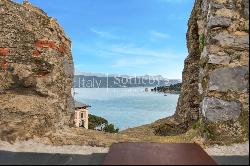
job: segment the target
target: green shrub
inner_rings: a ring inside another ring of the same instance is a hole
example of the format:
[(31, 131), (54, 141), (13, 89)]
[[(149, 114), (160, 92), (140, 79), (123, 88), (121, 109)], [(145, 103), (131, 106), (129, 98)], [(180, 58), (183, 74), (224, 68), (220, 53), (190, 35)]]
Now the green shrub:
[(94, 115), (89, 114), (89, 120), (88, 118), (89, 122), (89, 126), (88, 124), (89, 129), (95, 130), (94, 129), (96, 128), (104, 125), (108, 125), (108, 121), (105, 119), (101, 117)]
[(103, 128), (103, 131), (111, 133), (118, 133), (119, 131), (118, 127), (116, 130), (113, 124), (109, 124), (107, 125)]
[(92, 130), (96, 130), (94, 129), (98, 128), (103, 131), (105, 132), (114, 133), (118, 133), (119, 131), (118, 127), (116, 130), (113, 124), (109, 124), (107, 120), (104, 118), (94, 115), (89, 114), (89, 121), (88, 128)]

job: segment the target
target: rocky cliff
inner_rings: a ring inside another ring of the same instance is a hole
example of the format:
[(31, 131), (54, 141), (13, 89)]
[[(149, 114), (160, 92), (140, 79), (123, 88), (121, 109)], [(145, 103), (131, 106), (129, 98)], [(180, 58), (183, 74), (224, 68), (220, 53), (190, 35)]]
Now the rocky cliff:
[(71, 89), (73, 81), (73, 63), (71, 53), (71, 42), (57, 23), (55, 19), (48, 17), (46, 13), (26, 2), (22, 4), (18, 4), (8, 0), (0, 0), (0, 107), (0, 136), (2, 140), (12, 141), (44, 136), (48, 131), (53, 132), (65, 125), (69, 125), (69, 111), (73, 109), (71, 93)]
[(176, 112), (174, 116), (159, 121), (154, 125), (155, 133), (159, 135), (167, 135), (183, 133), (192, 127), (200, 130), (200, 134), (209, 141), (218, 142), (234, 142), (248, 140), (249, 112), (249, 105), (248, 101), (249, 97), (249, 29), (249, 0), (196, 0), (194, 6), (188, 25), (187, 40), (187, 45), (189, 54), (185, 61), (185, 65), (183, 73), (183, 84)]

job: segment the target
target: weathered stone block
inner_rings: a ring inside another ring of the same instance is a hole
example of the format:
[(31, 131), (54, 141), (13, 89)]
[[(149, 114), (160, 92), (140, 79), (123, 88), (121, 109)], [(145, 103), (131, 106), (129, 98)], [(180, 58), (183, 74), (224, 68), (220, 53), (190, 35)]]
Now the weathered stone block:
[(224, 64), (222, 65), (229, 64), (230, 63), (231, 57), (227, 56), (223, 56), (211, 54), (212, 55), (208, 55), (209, 58), (208, 63), (213, 64)]
[(220, 9), (216, 10), (215, 15), (217, 16), (229, 18), (235, 19), (235, 18), (239, 17), (239, 13), (237, 11), (225, 8)]
[(2, 63), (1, 61), (1, 69), (3, 70), (7, 70), (8, 68), (8, 62), (7, 61), (3, 61)]
[(208, 0), (203, 0), (202, 3), (201, 7), (202, 11), (206, 12), (208, 9), (208, 5), (209, 5), (207, 1)]
[(32, 52), (32, 55), (36, 57), (40, 55), (41, 53), (37, 50), (36, 50)]
[(249, 18), (249, 0), (243, 0), (244, 8), (244, 15), (248, 20)]
[(202, 53), (201, 54), (201, 59), (206, 58), (208, 54), (208, 53), (206, 45), (203, 49)]
[(208, 28), (223, 27), (229, 27), (231, 23), (232, 23), (231, 18), (218, 16), (212, 16), (209, 18), (208, 25), (207, 23)]
[(249, 73), (249, 71), (248, 67), (244, 66), (238, 66), (240, 67), (235, 67), (231, 68), (227, 67), (228, 68), (221, 68), (217, 69), (210, 73), (209, 88), (209, 90), (214, 90), (224, 92), (231, 89), (231, 90), (235, 90), (242, 91), (248, 88), (248, 80), (247, 82), (246, 77)]
[(0, 56), (7, 56), (9, 53), (9, 49), (7, 48), (0, 48)]
[(63, 45), (61, 45), (58, 47), (58, 51), (61, 53), (64, 53), (66, 49), (65, 48)]
[(37, 40), (35, 43), (35, 47), (38, 48), (45, 48), (58, 49), (58, 47), (57, 47), (55, 42), (54, 41), (44, 40)]
[(209, 5), (209, 9), (211, 10), (215, 9), (219, 9), (224, 8), (223, 4), (221, 4), (217, 2), (218, 3), (214, 2), (210, 2)]
[(199, 94), (201, 94), (203, 93), (203, 88), (201, 83), (199, 83), (198, 86), (199, 90), (198, 88)]
[[(218, 44), (223, 47), (226, 48), (234, 48), (245, 49), (249, 49), (249, 37), (248, 35), (242, 36), (236, 36), (224, 33), (220, 33), (218, 34), (210, 40), (211, 43)], [(218, 43), (215, 43), (216, 42)]]
[(65, 75), (67, 76), (65, 77), (70, 77), (70, 78), (74, 77), (74, 67), (73, 63), (69, 62), (70, 61), (65, 58), (64, 61), (63, 66)]
[(208, 120), (213, 122), (224, 121), (235, 119), (236, 119), (240, 116), (241, 110), (241, 104), (238, 102), (232, 101), (228, 101), (217, 99), (218, 98), (205, 97), (202, 103), (202, 112), (203, 116), (207, 118)]

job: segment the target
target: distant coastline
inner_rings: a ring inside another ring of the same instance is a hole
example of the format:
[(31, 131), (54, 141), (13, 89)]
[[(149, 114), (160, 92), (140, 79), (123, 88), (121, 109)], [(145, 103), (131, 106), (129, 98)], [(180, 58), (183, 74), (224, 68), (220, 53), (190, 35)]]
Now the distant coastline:
[(99, 75), (92, 74), (94, 75), (89, 74), (85, 74), (83, 75), (75, 75), (74, 78), (74, 88), (123, 88), (144, 87), (153, 87), (168, 86), (172, 84), (176, 84), (181, 82), (181, 80), (177, 79), (167, 79), (159, 75), (155, 76), (151, 76), (147, 75), (143, 76), (138, 76), (118, 75), (110, 74), (112, 75), (97, 74)]
[[(92, 108), (89, 108), (89, 114), (101, 117), (107, 120), (109, 124), (113, 124), (115, 129), (119, 127), (119, 132), (125, 130), (129, 128), (137, 127), (143, 125), (152, 123), (157, 120), (170, 116), (174, 114), (178, 99), (180, 95), (173, 94), (169, 94), (166, 98), (163, 94), (150, 92), (145, 92), (145, 87), (137, 87), (133, 88), (79, 88), (75, 88), (76, 95), (74, 97), (77, 101), (89, 104)], [(97, 125), (97, 129), (100, 129), (101, 125)], [(149, 90), (154, 87), (148, 87)]]
[(172, 84), (168, 86), (164, 86), (156, 87), (152, 89), (151, 88), (151, 92), (155, 92), (168, 93), (175, 94), (179, 94), (181, 93), (181, 89), (182, 83), (178, 83), (176, 84)]

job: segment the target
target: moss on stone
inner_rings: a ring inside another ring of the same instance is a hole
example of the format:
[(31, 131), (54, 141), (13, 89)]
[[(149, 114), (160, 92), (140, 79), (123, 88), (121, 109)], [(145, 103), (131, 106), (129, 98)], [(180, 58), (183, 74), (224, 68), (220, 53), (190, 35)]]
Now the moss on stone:
[(199, 40), (200, 42), (200, 51), (201, 53), (206, 45), (206, 38), (204, 33), (202, 33)]
[(242, 112), (239, 118), (239, 123), (241, 124), (242, 128), (243, 129), (242, 134), (245, 139), (248, 139), (249, 133), (249, 112), (245, 111), (242, 111)]
[[(193, 129), (197, 131), (197, 135), (205, 139), (205, 143), (208, 145), (218, 144), (219, 145), (229, 145), (233, 143), (239, 143), (244, 142), (248, 140), (247, 136), (248, 136), (247, 126), (242, 127), (242, 125), (239, 126), (240, 122), (242, 120), (237, 120), (235, 121), (231, 120), (223, 122), (210, 123), (204, 119), (200, 119), (198, 122), (193, 125)], [(245, 116), (244, 123), (245, 121), (246, 123), (247, 119)], [(247, 131), (243, 134), (242, 130), (243, 130)]]

